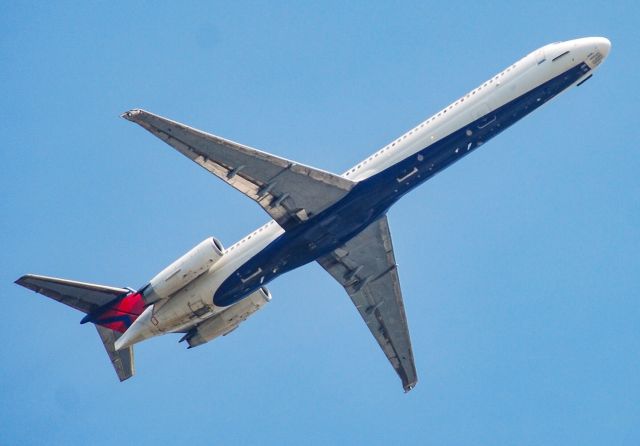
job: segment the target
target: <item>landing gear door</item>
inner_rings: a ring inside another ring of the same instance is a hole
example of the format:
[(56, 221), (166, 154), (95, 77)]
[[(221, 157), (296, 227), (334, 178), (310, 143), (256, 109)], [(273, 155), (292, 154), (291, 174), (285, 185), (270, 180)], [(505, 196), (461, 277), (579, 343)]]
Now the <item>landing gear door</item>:
[(211, 309), (205, 302), (201, 300), (196, 300), (198, 301), (188, 303), (189, 307), (193, 314), (197, 317), (201, 317), (209, 312)]

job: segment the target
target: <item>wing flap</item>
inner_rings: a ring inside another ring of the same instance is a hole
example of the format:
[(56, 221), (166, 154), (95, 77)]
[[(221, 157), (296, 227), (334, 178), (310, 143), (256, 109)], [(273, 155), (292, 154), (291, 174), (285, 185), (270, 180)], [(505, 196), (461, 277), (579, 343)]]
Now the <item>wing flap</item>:
[(417, 377), (409, 332), (388, 224), (386, 217), (382, 217), (340, 248), (317, 260), (345, 289), (371, 332), (401, 379), (405, 391), (411, 390), (417, 382)]
[(290, 161), (232, 141), (201, 131), (142, 110), (132, 110), (123, 114), (124, 118), (138, 124), (196, 163), (258, 203), (266, 212), (284, 228), (287, 229), (317, 214), (341, 199), (355, 185), (351, 181), (334, 174)]

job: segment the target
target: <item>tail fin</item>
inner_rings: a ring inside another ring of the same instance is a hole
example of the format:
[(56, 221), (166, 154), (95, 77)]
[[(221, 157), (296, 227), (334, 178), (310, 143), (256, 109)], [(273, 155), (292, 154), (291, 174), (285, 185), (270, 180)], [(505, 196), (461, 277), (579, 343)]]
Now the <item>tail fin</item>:
[(121, 382), (135, 375), (133, 346), (119, 350), (115, 349), (114, 342), (123, 334), (99, 325), (95, 325), (98, 332), (113, 366)]
[(116, 351), (114, 343), (142, 312), (145, 306), (141, 295), (128, 289), (112, 287), (37, 275), (26, 275), (18, 279), (15, 283), (67, 305), (86, 314), (81, 323), (91, 322), (95, 324), (99, 334), (120, 381), (130, 378), (134, 373), (134, 364), (133, 351), (132, 347)]

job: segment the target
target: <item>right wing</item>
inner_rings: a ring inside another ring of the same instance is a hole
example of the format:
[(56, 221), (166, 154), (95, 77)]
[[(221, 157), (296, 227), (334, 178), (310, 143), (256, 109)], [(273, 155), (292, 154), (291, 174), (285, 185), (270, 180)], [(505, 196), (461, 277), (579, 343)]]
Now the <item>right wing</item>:
[(128, 294), (130, 291), (126, 289), (81, 282), (51, 277), (30, 274), (22, 277), (15, 281), (15, 283), (60, 302), (85, 313), (91, 313), (122, 295)]
[(286, 230), (321, 212), (344, 197), (351, 189), (355, 183), (338, 175), (293, 162), (214, 135), (203, 132), (185, 125), (142, 110), (137, 109), (126, 112), (122, 116), (126, 119), (138, 124), (196, 163), (258, 203), (264, 210)]
[(363, 319), (401, 379), (405, 392), (411, 390), (417, 382), (417, 377), (409, 333), (390, 234), (386, 216), (383, 216), (341, 247), (327, 255), (318, 259), (319, 264), (330, 273), (346, 290)]

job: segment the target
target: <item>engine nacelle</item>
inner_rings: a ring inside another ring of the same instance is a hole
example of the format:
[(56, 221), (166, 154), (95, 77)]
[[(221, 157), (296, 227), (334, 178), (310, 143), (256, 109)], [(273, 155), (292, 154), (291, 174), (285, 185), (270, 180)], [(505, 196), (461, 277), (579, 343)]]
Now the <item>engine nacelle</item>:
[(264, 286), (258, 290), (222, 312), (206, 320), (187, 333), (180, 341), (186, 340), (190, 348), (198, 346), (208, 342), (220, 336), (226, 335), (237, 328), (241, 323), (271, 300), (271, 294)]
[(158, 301), (167, 298), (210, 269), (223, 255), (223, 245), (216, 239), (210, 236), (178, 259), (155, 276), (143, 290), (143, 296), (146, 304), (150, 304)]

